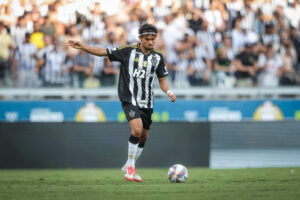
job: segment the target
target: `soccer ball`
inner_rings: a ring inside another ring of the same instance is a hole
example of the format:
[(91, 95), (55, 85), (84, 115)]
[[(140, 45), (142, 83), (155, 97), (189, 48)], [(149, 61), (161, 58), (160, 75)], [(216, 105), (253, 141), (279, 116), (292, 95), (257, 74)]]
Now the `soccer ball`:
[(182, 183), (186, 181), (188, 177), (188, 171), (185, 166), (184, 166), (180, 164), (177, 164), (173, 165), (173, 166), (169, 168), (168, 175), (168, 179), (171, 181), (169, 182), (178, 183)]

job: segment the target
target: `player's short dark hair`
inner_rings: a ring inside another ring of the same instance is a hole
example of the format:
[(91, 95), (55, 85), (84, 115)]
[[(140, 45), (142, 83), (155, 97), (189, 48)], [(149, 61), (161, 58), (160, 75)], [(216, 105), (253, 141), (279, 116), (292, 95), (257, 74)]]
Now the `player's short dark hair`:
[(148, 33), (151, 34), (155, 34), (156, 36), (157, 32), (158, 32), (156, 27), (151, 24), (145, 23), (147, 24), (143, 24), (139, 29), (139, 36), (147, 35)]

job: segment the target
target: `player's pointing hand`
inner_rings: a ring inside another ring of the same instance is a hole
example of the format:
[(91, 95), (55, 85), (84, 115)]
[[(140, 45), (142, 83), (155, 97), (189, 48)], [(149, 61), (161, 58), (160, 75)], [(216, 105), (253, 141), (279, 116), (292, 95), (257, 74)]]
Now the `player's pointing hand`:
[(83, 45), (78, 41), (69, 40), (67, 43), (67, 45), (72, 47), (76, 49), (82, 49), (83, 47)]

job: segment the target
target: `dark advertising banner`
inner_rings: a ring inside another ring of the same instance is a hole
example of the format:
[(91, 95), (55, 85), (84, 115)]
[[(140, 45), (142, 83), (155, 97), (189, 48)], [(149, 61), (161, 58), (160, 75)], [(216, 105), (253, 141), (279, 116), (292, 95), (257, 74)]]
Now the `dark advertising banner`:
[[(257, 120), (267, 121), (288, 120), (300, 120), (300, 100), (228, 100), (224, 101), (220, 100), (178, 100), (174, 103), (164, 100), (157, 100), (155, 103), (155, 110), (153, 114), (153, 121), (158, 122), (181, 121), (195, 122), (200, 121), (228, 121)], [(55, 101), (0, 101), (0, 121), (4, 121), (15, 122), (20, 121), (43, 122), (125, 122), (126, 120), (119, 101)]]
[(263, 167), (295, 167), (300, 166), (300, 122), (296, 121), (281, 121), (279, 122), (241, 122), (235, 123), (221, 122), (211, 123), (210, 130), (211, 136), (210, 163), (210, 168), (240, 168)]
[[(128, 123), (0, 123), (0, 168), (4, 169), (17, 168), (109, 168), (107, 167), (121, 168), (127, 160), (128, 140), (130, 133), (130, 129)], [(210, 147), (209, 128), (209, 123), (154, 123), (149, 134), (149, 138), (142, 155), (135, 165), (138, 167), (169, 167), (174, 164), (179, 163), (189, 166), (209, 166), (209, 151)]]

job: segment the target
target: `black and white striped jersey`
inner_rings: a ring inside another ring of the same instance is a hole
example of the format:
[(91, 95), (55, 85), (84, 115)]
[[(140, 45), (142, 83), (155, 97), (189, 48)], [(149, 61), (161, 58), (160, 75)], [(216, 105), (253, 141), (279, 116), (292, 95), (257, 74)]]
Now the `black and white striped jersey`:
[(146, 56), (141, 50), (139, 44), (131, 46), (125, 46), (114, 49), (107, 49), (108, 58), (112, 61), (117, 61), (121, 62), (118, 90), (118, 94), (121, 102), (126, 102), (139, 107), (144, 108), (153, 108), (153, 91), (155, 75), (159, 78), (167, 76), (168, 72), (166, 67), (164, 61), (163, 55), (155, 50), (153, 50)]

